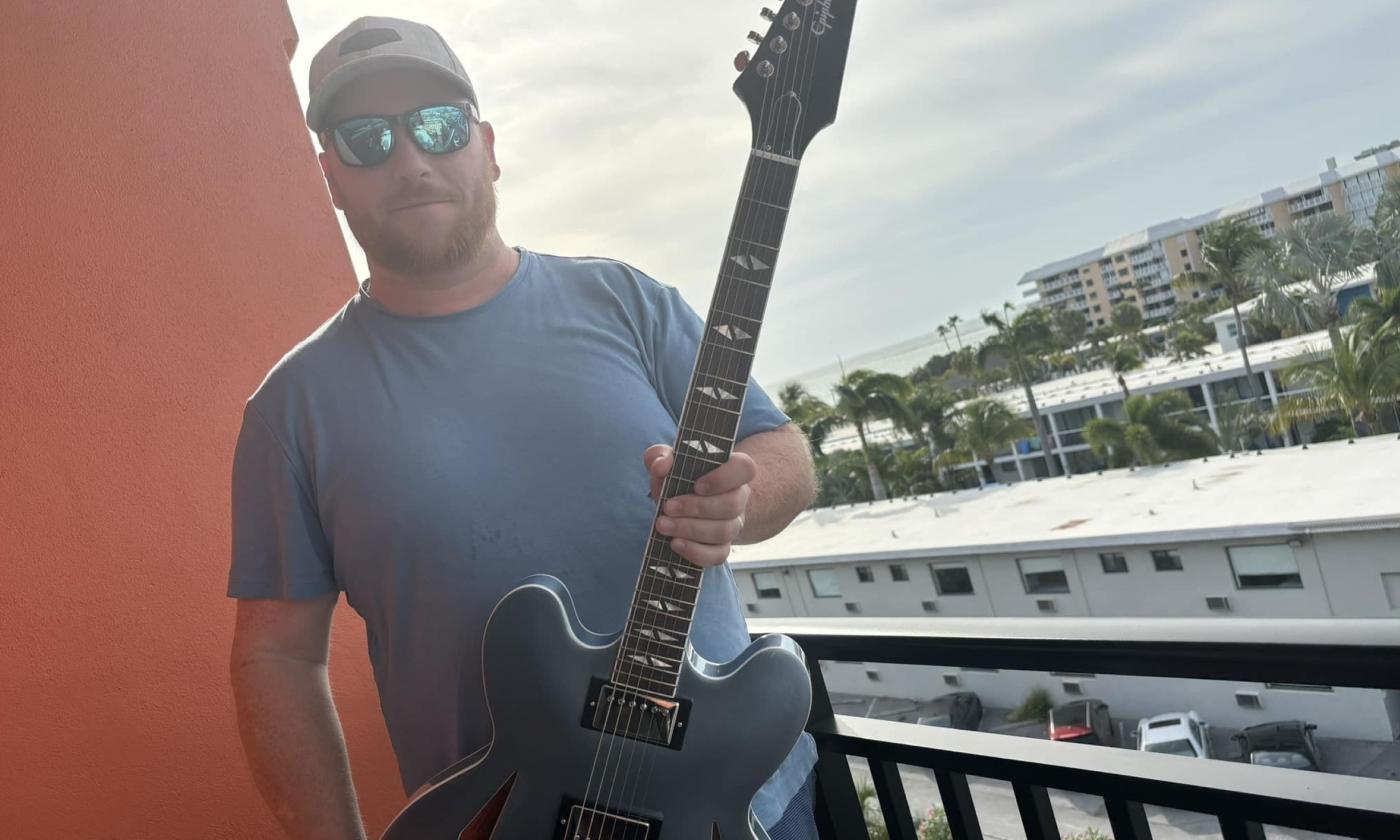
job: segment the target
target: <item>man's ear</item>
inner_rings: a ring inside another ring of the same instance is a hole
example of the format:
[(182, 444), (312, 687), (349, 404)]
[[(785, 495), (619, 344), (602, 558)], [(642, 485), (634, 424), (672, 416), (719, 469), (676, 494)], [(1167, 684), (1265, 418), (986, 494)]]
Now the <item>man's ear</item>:
[(480, 136), (484, 144), (484, 152), (492, 170), (492, 181), (499, 180), (502, 171), (496, 160), (494, 149), (495, 138), (494, 129), (490, 123), (483, 121), (477, 125)]
[(317, 157), (322, 171), (327, 183), (334, 207), (343, 210), (344, 204), (331, 167), (327, 152), (320, 152)]

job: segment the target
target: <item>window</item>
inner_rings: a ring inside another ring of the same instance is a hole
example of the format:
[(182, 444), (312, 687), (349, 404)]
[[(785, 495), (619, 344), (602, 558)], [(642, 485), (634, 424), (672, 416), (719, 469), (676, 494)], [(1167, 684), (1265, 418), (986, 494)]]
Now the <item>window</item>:
[(1099, 554), (1104, 574), (1126, 573), (1129, 571), (1125, 557), (1122, 553), (1101, 553)]
[(1381, 573), (1382, 587), (1386, 595), (1389, 605), (1392, 610), (1400, 610), (1400, 573)]
[(1026, 592), (1031, 594), (1050, 593), (1066, 593), (1070, 591), (1063, 564), (1059, 558), (1023, 558), (1017, 560)]
[(974, 594), (974, 589), (970, 574), (966, 567), (956, 566), (958, 567), (931, 567), (936, 593), (941, 596)]
[(1292, 548), (1285, 544), (1228, 547), (1228, 553), (1238, 589), (1274, 588), (1302, 588), (1303, 584)]
[(892, 580), (898, 582), (906, 582), (910, 579), (905, 565), (893, 564), (889, 567)]
[(839, 583), (835, 571), (828, 569), (810, 570), (807, 573), (815, 598), (839, 598), (841, 594)]
[(1272, 690), (1281, 690), (1307, 692), (1322, 693), (1331, 693), (1335, 690), (1330, 686), (1311, 684), (1281, 683), (1265, 683), (1266, 688)]
[(874, 581), (874, 576), (871, 567), (867, 566), (856, 566), (856, 571), (859, 582), (864, 583), (869, 583)]
[(782, 597), (779, 585), (779, 575), (774, 572), (755, 572), (752, 576), (758, 599), (774, 599)]
[(1154, 550), (1151, 553), (1154, 564), (1154, 568), (1159, 572), (1174, 571), (1183, 571), (1183, 565), (1179, 552), (1172, 550)]

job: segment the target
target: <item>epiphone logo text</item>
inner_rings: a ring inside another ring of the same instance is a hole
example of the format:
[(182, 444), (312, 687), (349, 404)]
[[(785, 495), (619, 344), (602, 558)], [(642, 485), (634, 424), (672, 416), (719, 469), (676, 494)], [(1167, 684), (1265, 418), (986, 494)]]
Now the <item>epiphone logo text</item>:
[(832, 0), (816, 0), (817, 4), (821, 7), (818, 17), (814, 20), (811, 26), (811, 31), (815, 36), (820, 36), (826, 33), (832, 26), (834, 19), (830, 9)]

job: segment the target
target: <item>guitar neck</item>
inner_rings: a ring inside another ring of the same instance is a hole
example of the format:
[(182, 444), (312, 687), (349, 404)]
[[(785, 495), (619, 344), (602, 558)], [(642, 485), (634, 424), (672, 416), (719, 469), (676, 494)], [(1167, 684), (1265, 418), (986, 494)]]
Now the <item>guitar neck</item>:
[[(797, 175), (799, 161), (754, 149), (748, 163), (698, 353), (678, 425), (674, 464), (662, 487), (660, 502), (692, 492), (694, 481), (728, 460), (734, 445), (753, 360)], [(612, 680), (646, 694), (674, 696), (700, 589), (701, 569), (670, 550), (669, 538), (657, 532), (653, 523)]]

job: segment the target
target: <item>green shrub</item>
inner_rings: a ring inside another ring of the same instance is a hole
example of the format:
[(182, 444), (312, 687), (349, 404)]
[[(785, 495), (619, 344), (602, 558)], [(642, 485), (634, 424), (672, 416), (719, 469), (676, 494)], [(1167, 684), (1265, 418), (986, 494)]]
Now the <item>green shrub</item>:
[(1012, 722), (1041, 721), (1047, 720), (1053, 703), (1048, 691), (1042, 687), (1037, 686), (1031, 690), (1021, 704), (1007, 715), (1007, 720)]
[(1092, 827), (1071, 835), (1062, 836), (1062, 840), (1112, 840), (1112, 838), (1098, 829)]

